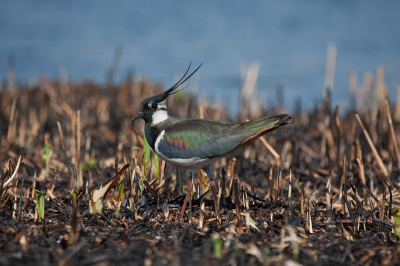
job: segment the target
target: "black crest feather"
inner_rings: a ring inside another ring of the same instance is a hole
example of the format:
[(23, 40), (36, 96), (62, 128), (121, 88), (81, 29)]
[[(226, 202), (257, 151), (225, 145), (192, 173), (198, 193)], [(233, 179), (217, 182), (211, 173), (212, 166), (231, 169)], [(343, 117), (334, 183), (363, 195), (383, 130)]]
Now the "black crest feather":
[(176, 93), (187, 88), (188, 87), (185, 87), (179, 90), (177, 90), (179, 87), (181, 85), (187, 80), (196, 72), (197, 72), (200, 67), (201, 67), (203, 63), (198, 66), (190, 75), (186, 77), (190, 69), (191, 65), (191, 63), (190, 63), (188, 68), (185, 73), (178, 82), (173, 85), (173, 86), (163, 93), (161, 95), (165, 96), (165, 98), (166, 98), (171, 95)]

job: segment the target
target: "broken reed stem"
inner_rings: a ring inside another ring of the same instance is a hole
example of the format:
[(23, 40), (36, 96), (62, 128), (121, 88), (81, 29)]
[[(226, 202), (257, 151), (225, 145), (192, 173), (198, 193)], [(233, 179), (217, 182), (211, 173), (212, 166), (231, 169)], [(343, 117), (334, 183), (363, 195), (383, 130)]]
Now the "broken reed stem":
[(308, 209), (307, 213), (308, 227), (307, 225), (310, 234), (313, 234), (313, 229), (311, 216), (311, 212), (310, 203), (308, 199)]
[(398, 169), (400, 169), (400, 156), (398, 147), (394, 130), (393, 126), (392, 119), (389, 107), (388, 101), (386, 99), (385, 102), (388, 119), (388, 121), (390, 128), (392, 141), (394, 146), (397, 160), (398, 164)]
[(230, 158), (227, 168), (227, 170), (226, 174), (228, 178), (229, 186), (227, 189), (230, 194), (228, 195), (231, 195), (232, 191), (232, 187), (234, 179), (234, 172), (236, 164), (236, 159), (234, 156), (231, 160)]
[(144, 142), (143, 138), (139, 132), (133, 127), (131, 127), (132, 131), (136, 138), (137, 142), (139, 142), (139, 146), (145, 147), (144, 146)]
[(246, 212), (245, 211), (246, 219), (246, 229), (248, 233), (250, 230), (250, 219), (249, 206), (249, 202), (247, 192), (247, 190), (245, 190), (244, 195), (244, 199), (246, 200), (244, 200)]
[(344, 155), (343, 157), (343, 170), (341, 184), (341, 189), (342, 199), (341, 197), (342, 203), (342, 213), (344, 216), (345, 212), (345, 199), (344, 201), (345, 195), (344, 196), (345, 192), (346, 176), (346, 159)]
[(243, 229), (241, 221), (240, 206), (240, 198), (239, 181), (236, 177), (233, 183), (233, 184), (235, 195), (236, 214), (237, 218), (237, 225), (239, 234), (241, 234), (243, 233)]
[(304, 191), (304, 182), (303, 180), (301, 187), (301, 215), (304, 215), (304, 196), (305, 198)]
[[(13, 142), (15, 134), (14, 133), (16, 132), (13, 132), (14, 127), (14, 123), (16, 111), (16, 103), (17, 99), (15, 98), (14, 98), (11, 106), (11, 110), (9, 120), (9, 125), (7, 135), (7, 145), (8, 145)], [(7, 148), (8, 150), (8, 147)]]
[(12, 213), (12, 218), (15, 219), (17, 218), (17, 210), (18, 206), (17, 201), (18, 203), (17, 198), (17, 192), (18, 180), (17, 180), (15, 185), (13, 193), (14, 193), (14, 202), (12, 210), (13, 210)]
[(321, 160), (320, 162), (320, 166), (323, 167), (325, 166), (325, 162), (324, 157), (326, 154), (326, 150), (327, 136), (326, 131), (327, 133), (327, 128), (329, 124), (329, 116), (326, 116), (324, 120), (324, 123), (321, 122), (319, 127), (321, 134), (321, 141), (320, 148), (321, 146), (320, 152), (320, 156), (319, 156)]
[(364, 184), (366, 184), (365, 173), (363, 162), (362, 153), (361, 147), (359, 143), (359, 139), (357, 138), (356, 137), (356, 142), (355, 146), (356, 152), (356, 160), (359, 167), (359, 172), (358, 170), (360, 181)]
[(365, 184), (366, 184), (365, 176), (364, 167), (362, 162), (362, 158), (361, 161), (358, 157), (357, 159), (357, 163), (359, 167), (359, 177), (362, 183)]
[(199, 229), (203, 229), (204, 223), (204, 218), (205, 204), (203, 198), (200, 203), (199, 220), (198, 227)]
[(202, 105), (199, 105), (199, 117), (200, 119), (204, 119), (204, 110)]
[(164, 178), (164, 174), (166, 167), (166, 162), (163, 160), (161, 160), (160, 176), (160, 183), (165, 180)]
[(398, 85), (397, 90), (397, 95), (395, 107), (394, 114), (394, 119), (396, 122), (400, 121), (400, 85)]
[(77, 183), (77, 188), (79, 188), (83, 186), (83, 181), (81, 168), (80, 163), (80, 154), (81, 144), (81, 140), (80, 136), (81, 136), (80, 117), (80, 110), (77, 110), (76, 114), (77, 132), (77, 139), (76, 158), (76, 162), (78, 178)]
[(337, 153), (338, 159), (341, 152), (341, 126), (339, 114), (339, 108), (337, 105), (334, 112), (334, 119), (337, 131), (338, 136), (337, 137), (337, 148), (338, 146)]
[(277, 166), (278, 165), (280, 165), (280, 156), (275, 150), (267, 141), (263, 135), (261, 138), (260, 136), (260, 139), (263, 144), (271, 153), (275, 158)]
[(3, 185), (3, 189), (7, 187), (7, 186), (16, 176), (21, 163), (23, 159), (23, 157), (24, 156), (20, 155), (16, 166), (13, 172), (10, 166), (9, 169), (10, 174), (12, 173), (11, 177), (6, 181), (5, 181)]
[(71, 127), (72, 135), (70, 141), (71, 156), (72, 160), (72, 164), (76, 164), (76, 142), (75, 144), (76, 138), (76, 116), (75, 112), (71, 112), (70, 115), (71, 123)]
[(36, 170), (34, 173), (32, 188), (32, 192), (31, 197), (33, 199), (35, 199), (36, 189)]
[(288, 188), (288, 203), (290, 210), (293, 216), (293, 209), (291, 197), (292, 191), (292, 178), (291, 169), (290, 171), (289, 185)]
[(115, 173), (117, 174), (119, 170), (118, 161), (119, 157), (117, 156), (116, 156), (114, 161)]
[(369, 135), (360, 118), (358, 114), (356, 112), (355, 116), (357, 120), (357, 121), (362, 129), (367, 141), (371, 148), (373, 152), (373, 154), (378, 163), (380, 167), (381, 171), (383, 171), (385, 177), (390, 185), (392, 189), (394, 189), (394, 185), (390, 179), (389, 174), (386, 167), (385, 166), (373, 143)]
[(60, 141), (62, 150), (65, 150), (64, 136), (63, 135), (61, 125), (59, 121), (57, 121), (57, 125), (60, 137)]
[(273, 173), (275, 174), (273, 176), (274, 182), (273, 190), (274, 196), (275, 203), (277, 201), (278, 197), (278, 193), (280, 186), (280, 169), (276, 164), (273, 169), (274, 169)]
[[(192, 197), (189, 197), (189, 216), (188, 214), (189, 218), (189, 224), (193, 223), (192, 222)], [(195, 186), (192, 187), (195, 188)]]
[(229, 161), (231, 162), (230, 165), (230, 176), (232, 179), (235, 173), (235, 168), (237, 159), (234, 157)]
[(23, 191), (24, 179), (23, 177), (21, 184), (20, 194), (19, 201), (18, 217), (17, 219), (21, 222), (22, 207), (23, 195)]
[(269, 179), (269, 194), (271, 203), (274, 203), (274, 195), (273, 190), (274, 186), (273, 171), (273, 166), (270, 166)]
[(391, 218), (392, 214), (392, 205), (393, 197), (392, 192), (390, 187), (383, 177), (382, 176), (377, 170), (378, 169), (374, 168), (375, 173), (379, 176), (384, 186), (384, 197), (386, 200), (385, 193), (385, 189), (386, 191), (385, 185), (388, 189), (389, 193), (389, 200), (388, 213), (388, 217)]
[(326, 189), (327, 206), (327, 210), (328, 212), (332, 210), (331, 197), (330, 195), (331, 191), (331, 176), (330, 176), (327, 182)]

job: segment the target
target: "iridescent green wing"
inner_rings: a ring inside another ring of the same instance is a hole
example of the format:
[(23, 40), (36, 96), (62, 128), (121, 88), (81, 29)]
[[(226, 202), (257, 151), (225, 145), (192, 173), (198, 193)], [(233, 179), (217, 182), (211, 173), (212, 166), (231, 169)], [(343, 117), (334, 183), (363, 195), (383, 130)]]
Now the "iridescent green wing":
[(286, 115), (280, 115), (272, 117), (263, 118), (243, 123), (231, 123), (220, 121), (209, 120), (191, 119), (173, 120), (165, 130), (163, 137), (160, 141), (157, 149), (163, 154), (169, 158), (173, 158), (188, 159), (196, 157), (201, 158), (210, 158), (222, 156), (233, 151), (238, 147), (250, 144), (263, 134), (273, 130), (277, 127), (285, 124), (290, 121), (290, 116)]
[(241, 138), (230, 135), (239, 125), (219, 121), (201, 120), (185, 120), (172, 125), (166, 129), (163, 137), (160, 141), (158, 147), (159, 152), (170, 158), (190, 159), (195, 157), (204, 158), (211, 158), (223, 155), (237, 147), (241, 143)]

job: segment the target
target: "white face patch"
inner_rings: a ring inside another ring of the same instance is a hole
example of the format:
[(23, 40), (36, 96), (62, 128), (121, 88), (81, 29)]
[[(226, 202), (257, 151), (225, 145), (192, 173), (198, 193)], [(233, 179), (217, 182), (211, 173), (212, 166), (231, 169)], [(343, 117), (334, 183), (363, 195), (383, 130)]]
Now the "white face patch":
[(164, 108), (162, 109), (167, 109), (166, 100), (163, 101), (159, 103), (158, 104), (158, 109)]
[[(152, 116), (152, 125), (156, 125), (164, 121), (169, 118), (167, 111), (167, 109), (166, 100), (163, 101), (157, 104), (157, 108), (154, 112)], [(153, 104), (152, 101), (150, 104), (149, 102), (149, 107), (150, 109)]]
[(162, 110), (158, 109), (153, 113), (152, 118), (152, 125), (156, 125), (162, 122), (163, 122), (169, 118), (167, 111), (163, 109)]

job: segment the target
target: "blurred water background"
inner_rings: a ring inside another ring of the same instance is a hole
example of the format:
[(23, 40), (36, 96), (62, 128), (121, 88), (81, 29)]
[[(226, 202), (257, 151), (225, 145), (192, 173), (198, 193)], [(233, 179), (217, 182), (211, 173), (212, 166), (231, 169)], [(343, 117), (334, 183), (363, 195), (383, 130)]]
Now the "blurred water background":
[(101, 84), (105, 82), (116, 51), (120, 51), (120, 59), (115, 72), (114, 83), (121, 82), (132, 74), (145, 74), (152, 80), (161, 82), (169, 87), (186, 69), (191, 60), (194, 66), (204, 62), (200, 72), (193, 77), (189, 87), (198, 97), (206, 93), (213, 102), (227, 105), (233, 113), (238, 110), (242, 73), (253, 60), (260, 64), (258, 83), (259, 98), (265, 105), (275, 105), (277, 88), (284, 91), (285, 108), (289, 111), (293, 110), (295, 100), (301, 98), (303, 107), (310, 108), (322, 98), (328, 44), (335, 44), (337, 48), (336, 70), (333, 92), (333, 103), (349, 108), (348, 76), (351, 71), (356, 72), (360, 86), (364, 73), (369, 70), (374, 74), (379, 63), (385, 67), (385, 80), (394, 100), (397, 86), (400, 82), (400, 1), (171, 1), (27, 1), (2, 1), (0, 11), (0, 81), (5, 82), (10, 63), (15, 65), (17, 82), (37, 83), (41, 73), (52, 79), (58, 78), (60, 71), (67, 74), (69, 81), (89, 80)]

